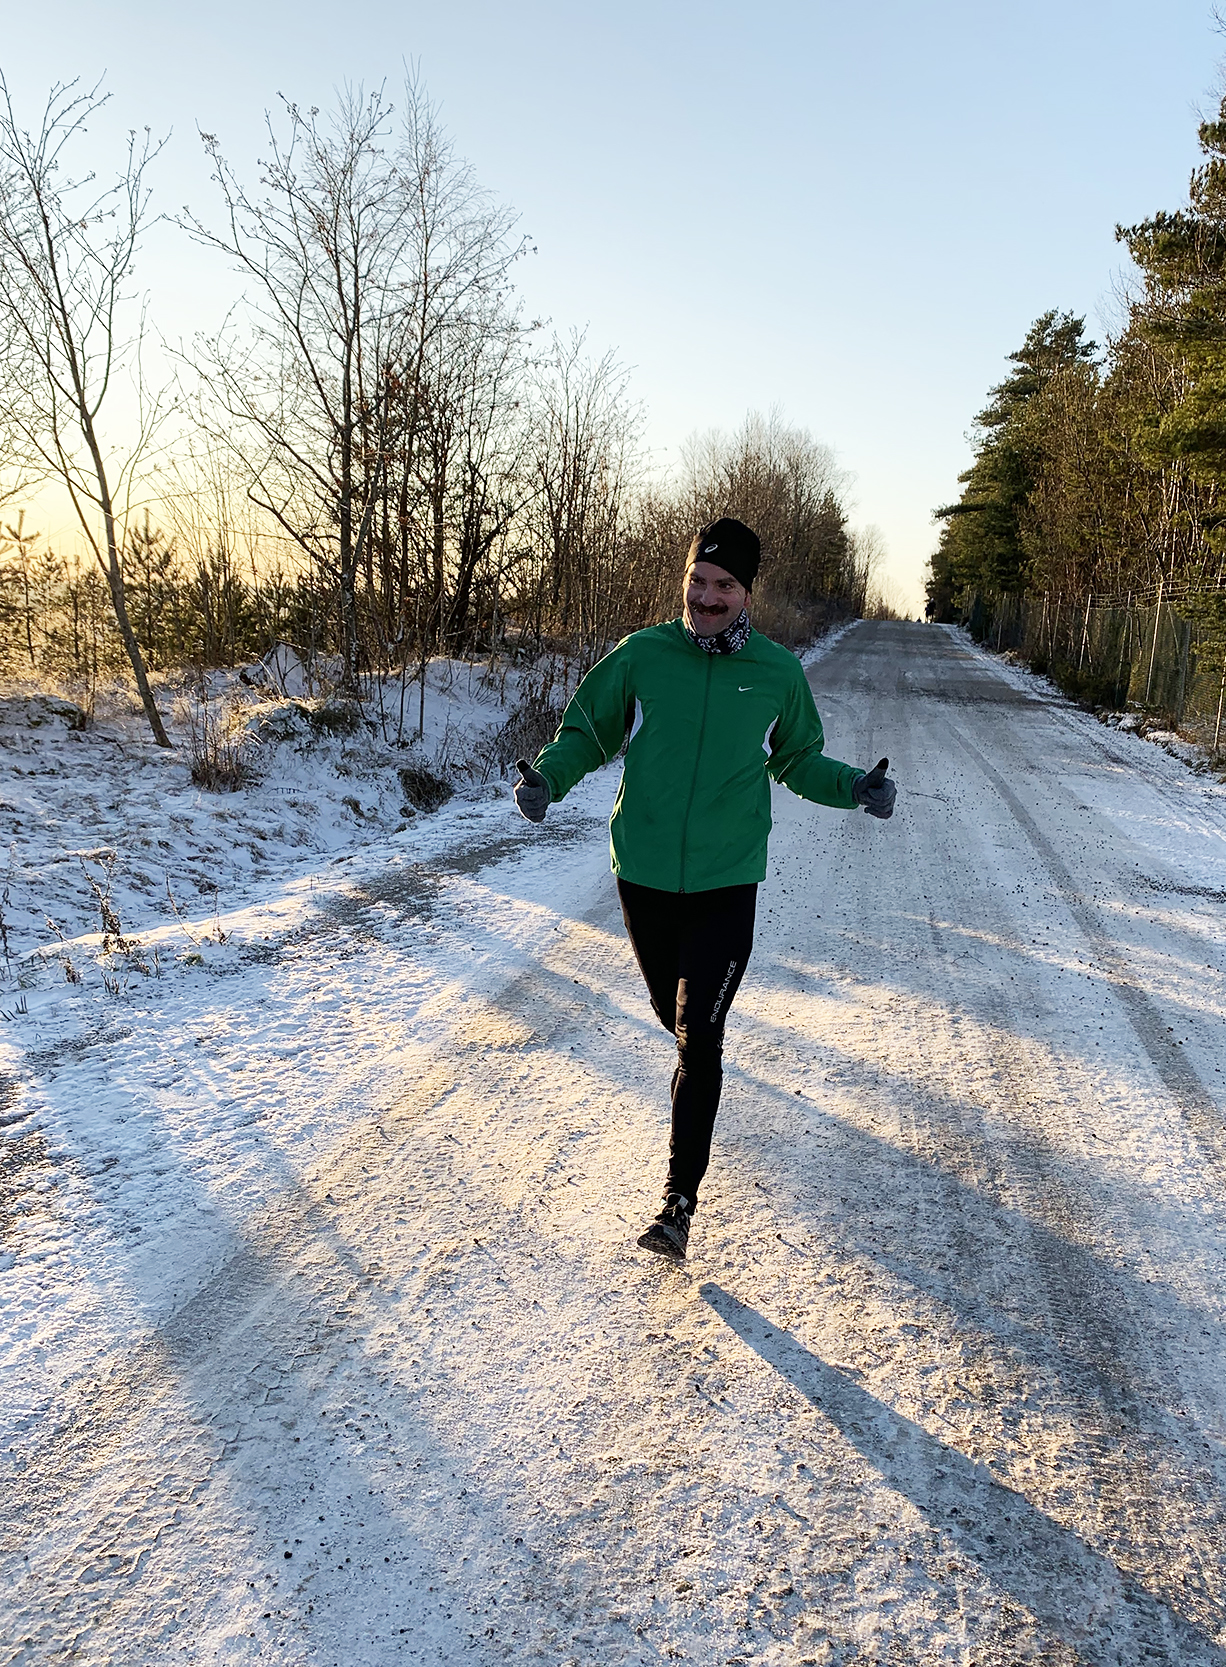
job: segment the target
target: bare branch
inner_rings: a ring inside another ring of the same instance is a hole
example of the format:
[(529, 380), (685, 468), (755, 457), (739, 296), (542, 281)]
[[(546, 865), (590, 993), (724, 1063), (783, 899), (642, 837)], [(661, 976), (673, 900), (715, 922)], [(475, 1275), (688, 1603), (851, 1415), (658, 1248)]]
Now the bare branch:
[(56, 480), (66, 489), (85, 537), (106, 576), (115, 615), (151, 729), (160, 744), (169, 745), (126, 608), (122, 555), (132, 485), (150, 446), (162, 412), (161, 400), (140, 393), (135, 434), (116, 465), (101, 426), (119, 368), (131, 370), (140, 384), (140, 345), (146, 321), (141, 310), (128, 337), (122, 333), (136, 249), (149, 217), (149, 193), (144, 175), (164, 144), (130, 134), (125, 163), (113, 185), (99, 189), (92, 174), (74, 177), (65, 171), (67, 159), (89, 120), (108, 100), (98, 89), (77, 93), (75, 83), (52, 87), (36, 134), (19, 126), (8, 84), (0, 72), (0, 332), (11, 353), (0, 389), (0, 433), (10, 448), (13, 470), (29, 480)]

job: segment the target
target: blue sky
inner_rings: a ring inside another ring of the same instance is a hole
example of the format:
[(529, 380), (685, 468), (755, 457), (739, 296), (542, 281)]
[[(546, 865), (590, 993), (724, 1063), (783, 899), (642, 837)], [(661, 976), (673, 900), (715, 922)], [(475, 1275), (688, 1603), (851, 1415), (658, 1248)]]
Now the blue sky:
[[(215, 133), (242, 171), (259, 152), (262, 115), (279, 94), (325, 106), (341, 81), (399, 84), (404, 59), (414, 59), (445, 123), (485, 184), (517, 209), (538, 250), (518, 271), (527, 309), (619, 352), (649, 413), (649, 439), (662, 465), (694, 428), (736, 426), (748, 409), (776, 406), (831, 445), (854, 478), (855, 518), (884, 530), (891, 573), (914, 608), (923, 564), (934, 542), (931, 508), (955, 496), (971, 418), (1035, 315), (1052, 306), (1085, 312), (1096, 337), (1110, 325), (1123, 258), (1113, 227), (1180, 203), (1196, 156), (1196, 116), (1214, 105), (1224, 43), (1203, 0), (1032, 0), (1027, 4), (839, 0), (565, 5), (556, 0), (320, 4), (219, 0), (197, 7), (62, 0), (51, 13), (9, 5), (0, 42), (0, 64), (30, 115), (52, 80), (105, 75), (115, 99), (96, 130), (100, 151), (131, 125), (174, 131), (153, 178), (159, 207), (212, 207), (196, 126)], [(153, 237), (139, 275), (167, 335), (189, 334), (226, 303), (228, 282), (174, 235)]]

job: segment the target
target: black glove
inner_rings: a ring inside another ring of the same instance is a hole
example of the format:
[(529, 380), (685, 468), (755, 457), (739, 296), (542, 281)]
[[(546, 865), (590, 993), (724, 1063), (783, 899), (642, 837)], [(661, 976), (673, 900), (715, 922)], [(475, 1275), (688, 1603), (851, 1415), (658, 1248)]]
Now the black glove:
[(892, 816), (897, 792), (896, 784), (885, 774), (888, 764), (888, 758), (882, 758), (874, 768), (856, 779), (852, 787), (852, 795), (856, 803), (869, 814), (880, 819), (887, 819)]
[(530, 765), (526, 759), (520, 759), (515, 762), (521, 778), (514, 788), (514, 797), (518, 809), (525, 818), (535, 823), (543, 822), (552, 796), (549, 784), (544, 776)]

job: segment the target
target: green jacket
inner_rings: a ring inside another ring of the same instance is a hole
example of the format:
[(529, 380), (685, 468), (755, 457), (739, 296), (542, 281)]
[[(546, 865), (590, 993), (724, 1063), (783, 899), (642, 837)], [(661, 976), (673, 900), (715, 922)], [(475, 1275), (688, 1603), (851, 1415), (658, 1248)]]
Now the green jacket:
[(792, 653), (754, 630), (742, 650), (725, 656), (699, 649), (678, 619), (628, 635), (586, 675), (567, 707), (558, 733), (534, 761), (558, 802), (587, 773), (614, 758), (629, 733), (623, 776), (610, 823), (613, 872), (628, 881), (661, 890), (693, 892), (764, 880), (771, 819), (768, 775), (812, 802), (853, 809), (852, 783), (865, 772), (824, 756), (822, 727), (803, 668)]

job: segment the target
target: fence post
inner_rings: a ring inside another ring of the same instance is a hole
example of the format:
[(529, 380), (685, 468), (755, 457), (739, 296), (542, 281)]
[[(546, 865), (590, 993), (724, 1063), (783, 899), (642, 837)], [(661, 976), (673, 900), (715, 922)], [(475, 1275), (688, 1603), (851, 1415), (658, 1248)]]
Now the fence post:
[(1218, 750), (1221, 732), (1223, 715), (1223, 705), (1226, 700), (1226, 656), (1224, 654), (1222, 674), (1214, 735), (1213, 750), (1216, 755)]
[(1087, 645), (1088, 631), (1092, 599), (1092, 592), (1088, 592), (1087, 598), (1078, 663), (1078, 671), (1082, 668)]
[[(1131, 591), (1126, 598), (1123, 623), (1120, 636), (1120, 656), (1116, 682), (1116, 702), (1126, 707), (1131, 685), (1131, 632), (1132, 624)], [(1124, 678), (1124, 669), (1126, 657), (1128, 662), (1129, 676), (1126, 684)]]
[(1190, 621), (1183, 621), (1180, 645), (1179, 680), (1174, 726), (1177, 731), (1182, 721), (1186, 692), (1188, 666), (1190, 653), (1190, 642), (1192, 626)]
[(1164, 581), (1164, 576), (1160, 576), (1158, 586), (1155, 621), (1148, 672), (1144, 704), (1148, 707), (1150, 701), (1157, 644), (1161, 618), (1161, 612)]

